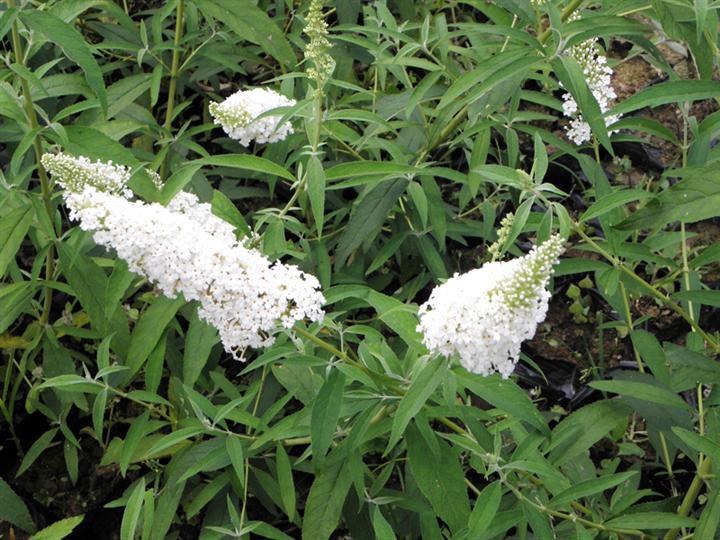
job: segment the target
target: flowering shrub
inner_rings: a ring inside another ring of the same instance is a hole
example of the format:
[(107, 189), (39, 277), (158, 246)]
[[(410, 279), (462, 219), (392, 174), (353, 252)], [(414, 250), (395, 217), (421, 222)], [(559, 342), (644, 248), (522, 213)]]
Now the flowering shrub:
[(717, 8), (711, 3), (474, 2), (470, 3), (189, 0), (18, 3), (10, 0), (0, 15), (5, 60), (0, 91), (2, 174), (0, 184), (0, 536), (11, 538), (272, 538), (277, 539), (716, 538), (720, 520), (716, 464), (720, 461), (717, 295), (717, 122)]

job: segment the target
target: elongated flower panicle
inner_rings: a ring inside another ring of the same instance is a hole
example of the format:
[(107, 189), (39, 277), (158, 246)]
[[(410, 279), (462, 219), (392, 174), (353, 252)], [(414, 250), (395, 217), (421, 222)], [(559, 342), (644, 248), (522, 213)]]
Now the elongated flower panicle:
[(332, 44), (327, 39), (328, 31), (328, 26), (325, 20), (322, 12), (323, 0), (312, 0), (309, 9), (304, 30), (304, 33), (310, 37), (310, 41), (305, 48), (304, 54), (306, 61), (312, 62), (312, 66), (306, 69), (308, 76), (316, 81), (318, 89), (322, 88), (329, 78), (334, 70), (335, 66), (335, 62), (332, 57), (328, 52)]
[(273, 90), (265, 88), (259, 88), (250, 90), (236, 92), (220, 103), (210, 103), (209, 110), (215, 123), (222, 126), (223, 130), (232, 138), (238, 140), (241, 145), (246, 147), (254, 140), (260, 143), (274, 143), (285, 139), (288, 135), (293, 133), (292, 125), (288, 122), (278, 124), (282, 116), (276, 115), (268, 116), (258, 119), (261, 114), (271, 109), (295, 105), (295, 101), (287, 98)]
[(301, 271), (295, 266), (270, 261), (259, 252), (238, 241), (231, 225), (213, 214), (209, 204), (199, 202), (196, 196), (186, 192), (179, 193), (166, 206), (127, 200), (131, 193), (124, 187), (129, 175), (123, 167), (60, 154), (42, 156), (43, 163), (60, 185), (65, 188), (64, 197), (70, 212), (70, 219), (79, 221), (81, 229), (92, 232), (97, 243), (117, 252), (118, 257), (126, 261), (130, 270), (144, 276), (167, 296), (173, 297), (182, 292), (186, 300), (199, 302), (198, 316), (217, 328), (226, 350), (239, 359), (247, 347), (266, 347), (274, 343), (274, 335), (281, 327), (289, 329), (300, 319), (321, 320), (324, 300), (316, 278)]
[(85, 156), (76, 157), (62, 153), (56, 154), (44, 154), (41, 158), (41, 162), (44, 168), (49, 171), (55, 181), (64, 189), (68, 191), (79, 192), (89, 186), (104, 192), (120, 195), (126, 198), (130, 198), (132, 194), (127, 185), (131, 175), (129, 170), (125, 166), (115, 165), (112, 161), (106, 162), (97, 161), (93, 162)]
[[(566, 54), (576, 60), (582, 68), (588, 85), (599, 106), (602, 113), (608, 112), (617, 96), (612, 85), (613, 70), (607, 64), (607, 59), (601, 52), (597, 44), (597, 39), (591, 39), (570, 47)], [(563, 114), (572, 119), (567, 129), (568, 138), (576, 144), (583, 144), (591, 139), (592, 133), (589, 124), (585, 121), (573, 96), (568, 92), (563, 95)], [(620, 115), (605, 116), (605, 123), (608, 127), (620, 119)]]
[(434, 289), (428, 301), (419, 308), (420, 322), (418, 329), (424, 336), (424, 343), (432, 352), (448, 356), (457, 354), (462, 365), (471, 372), (487, 376), (498, 371), (505, 379), (512, 373), (519, 357), (522, 342), (533, 337), (537, 326), (546, 316), (550, 293), (545, 289), (563, 248), (563, 240), (556, 234), (523, 257), (505, 262), (491, 262), (464, 274), (456, 274), (445, 283)]
[(170, 298), (182, 293), (186, 299), (199, 301), (198, 315), (218, 330), (226, 351), (239, 358), (247, 347), (259, 348), (272, 345), (279, 327), (290, 328), (301, 319), (320, 320), (323, 315), (321, 307), (324, 302), (317, 279), (294, 266), (271, 262), (260, 253), (236, 241), (232, 227), (212, 214), (209, 205), (200, 203), (194, 195), (182, 192), (166, 207), (156, 203), (132, 202), (121, 197), (89, 187), (80, 192), (67, 192), (66, 203), (71, 211), (71, 219), (79, 220), (81, 229), (94, 232), (94, 239), (99, 244), (115, 250), (120, 258), (126, 261), (130, 270), (144, 276)]

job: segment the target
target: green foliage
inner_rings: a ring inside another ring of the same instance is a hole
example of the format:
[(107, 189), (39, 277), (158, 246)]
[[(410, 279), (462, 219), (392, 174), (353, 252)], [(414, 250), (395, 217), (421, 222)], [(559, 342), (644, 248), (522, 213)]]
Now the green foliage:
[[(0, 12), (4, 62), (0, 68), (0, 403), (0, 537), (8, 526), (38, 539), (87, 534), (100, 508), (115, 509), (114, 532), (124, 539), (203, 538), (403, 539), (556, 538), (714, 538), (720, 525), (720, 391), (717, 272), (720, 255), (714, 231), (720, 210), (718, 81), (718, 6), (711, 2), (430, 2), (346, 0), (325, 5), (334, 69), (327, 81), (306, 76), (304, 26), (310, 3), (226, 0), (10, 2)], [(225, 353), (216, 332), (183, 297), (167, 298), (68, 218), (60, 190), (42, 167), (40, 155), (57, 150), (129, 166), (136, 197), (165, 205), (181, 191), (192, 191), (238, 234), (274, 260), (290, 261), (319, 278), (327, 302), (324, 322), (282, 330), (271, 348), (245, 351), (243, 364)], [(568, 250), (557, 270), (551, 311), (513, 379), (480, 376), (428, 352), (418, 331), (417, 307), (441, 281), (499, 257), (512, 259), (557, 231), (568, 238)], [(282, 142), (242, 147), (211, 123), (208, 106), (240, 88), (270, 86), (298, 102), (278, 112), (296, 131)], [(578, 62), (565, 54), (567, 47), (598, 38), (624, 88), (623, 97), (604, 113)], [(66, 509), (60, 517), (52, 494), (36, 491), (31, 481), (49, 473), (88, 499), (85, 515)], [(580, 148), (564, 137), (563, 97), (572, 94), (592, 133), (592, 143)], [(116, 482), (102, 501), (87, 497), (88, 478), (101, 469), (115, 471)], [(553, 359), (564, 346), (581, 377), (558, 380)], [(639, 65), (654, 75), (638, 83), (622, 69)], [(513, 212), (512, 224), (491, 254), (501, 219)], [(634, 164), (661, 148), (661, 161)], [(607, 116), (624, 115), (608, 132)], [(158, 188), (147, 171), (161, 175)]]

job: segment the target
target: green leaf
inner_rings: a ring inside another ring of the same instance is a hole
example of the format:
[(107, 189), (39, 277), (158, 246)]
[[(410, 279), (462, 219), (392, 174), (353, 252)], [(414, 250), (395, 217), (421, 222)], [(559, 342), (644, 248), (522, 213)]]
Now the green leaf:
[(545, 176), (548, 166), (548, 152), (540, 134), (536, 132), (534, 134), (534, 156), (533, 169), (534, 175), (533, 177), (536, 183), (540, 183)]
[(627, 418), (631, 411), (630, 407), (619, 399), (598, 401), (575, 411), (565, 418), (553, 429), (550, 447), (550, 459), (554, 464), (561, 465), (568, 462), (585, 451), (620, 425), (627, 423)]
[(526, 501), (522, 501), (522, 507), (523, 513), (533, 531), (535, 537), (539, 540), (555, 540), (557, 537), (548, 521), (548, 517), (541, 512), (536, 508)]
[(283, 167), (267, 159), (252, 155), (246, 154), (221, 154), (211, 156), (188, 162), (188, 165), (192, 165), (199, 164), (203, 166), (214, 166), (235, 168), (269, 174), (293, 181), (295, 177)]
[(147, 451), (143, 457), (143, 459), (147, 459), (159, 455), (164, 451), (178, 444), (187, 439), (198, 435), (204, 432), (203, 427), (188, 427), (184, 428), (181, 428), (169, 434), (164, 436), (159, 440)]
[(529, 424), (542, 433), (549, 433), (549, 429), (542, 416), (524, 391), (509, 379), (503, 379), (498, 375), (486, 377), (481, 377), (463, 370), (457, 372), (459, 381), (468, 389), (495, 407), (508, 413), (512, 416)]
[(231, 28), (236, 35), (242, 39), (257, 44), (266, 52), (285, 65), (294, 68), (298, 60), (283, 32), (267, 14), (264, 10), (255, 5), (251, 0), (205, 0), (196, 4), (203, 12)]
[(184, 491), (185, 482), (176, 482), (164, 487), (157, 501), (150, 537), (151, 540), (165, 540), (171, 525), (177, 514), (177, 510)]
[(637, 513), (628, 514), (609, 520), (603, 524), (609, 527), (644, 530), (665, 529), (687, 527), (691, 528), (697, 526), (697, 520), (672, 513), (660, 512), (639, 512)]
[(502, 498), (502, 485), (499, 481), (495, 481), (485, 487), (478, 496), (468, 522), (469, 532), (468, 538), (477, 538), (488, 529), (494, 518), (500, 506)]
[(446, 368), (446, 362), (442, 357), (438, 357), (427, 363), (413, 380), (407, 392), (402, 398), (393, 417), (392, 430), (384, 455), (390, 451), (401, 438), (410, 420), (418, 413), (435, 390), (442, 381), (442, 374), (437, 374), (440, 370)]
[(655, 194), (639, 189), (629, 189), (625, 190), (619, 190), (612, 193), (601, 198), (596, 202), (582, 214), (579, 221), (582, 222), (598, 217), (614, 209), (625, 205), (631, 202), (648, 198), (654, 198)]
[(337, 527), (345, 500), (352, 481), (348, 468), (348, 461), (344, 460), (332, 464), (322, 469), (316, 476), (313, 482), (308, 495), (302, 524), (302, 540), (328, 540)]
[(372, 518), (371, 518), (376, 540), (397, 540), (397, 538), (392, 527), (385, 518), (382, 513), (379, 506), (375, 505), (374, 504), (372, 512)]
[(397, 299), (383, 294), (365, 286), (347, 285), (349, 286), (337, 286), (330, 289), (325, 295), (328, 304), (332, 304), (346, 298), (351, 297), (361, 299), (368, 303), (378, 314), (378, 318), (397, 334), (409, 346), (421, 352), (427, 352), (422, 343), (422, 337), (417, 330), (417, 306), (406, 304)]
[(121, 524), (120, 535), (120, 540), (133, 540), (135, 537), (136, 530), (142, 508), (145, 489), (145, 480), (142, 476), (136, 483), (129, 496), (123, 516)]
[(96, 438), (98, 442), (103, 443), (103, 438), (102, 438), (104, 422), (104, 415), (107, 402), (108, 391), (106, 387), (96, 395), (93, 405), (92, 420)]
[(326, 180), (330, 182), (346, 178), (350, 178), (379, 176), (389, 178), (410, 175), (419, 172), (416, 167), (399, 163), (376, 161), (352, 161), (333, 166), (325, 171)]
[(18, 14), (18, 8), (13, 8), (7, 7), (0, 18), (0, 38), (3, 38), (11, 28), (13, 23), (16, 19)]
[(108, 106), (107, 97), (102, 75), (102, 71), (92, 55), (91, 51), (82, 34), (73, 27), (49, 12), (32, 9), (20, 11), (20, 17), (23, 22), (34, 31), (42, 35), (50, 42), (60, 47), (68, 58), (77, 64), (83, 71), (88, 84), (99, 100), (103, 109), (106, 110)]
[(660, 227), (674, 221), (682, 221), (686, 223), (692, 223), (720, 216), (720, 176), (716, 167), (709, 166), (703, 167), (681, 169), (672, 171), (672, 175), (684, 178), (661, 193), (655, 199), (620, 223), (616, 227), (622, 230), (630, 230), (643, 228)]
[(81, 253), (73, 252), (68, 243), (58, 243), (57, 248), (66, 278), (77, 298), (90, 319), (93, 327), (102, 334), (106, 333), (108, 324), (105, 316), (106, 310), (104, 294), (108, 285), (108, 278), (100, 267), (88, 257)]
[(515, 49), (500, 53), (485, 62), (480, 63), (479, 67), (460, 76), (444, 94), (438, 105), (438, 109), (442, 109), (457, 101), (467, 91), (473, 101), (484, 95), (500, 84), (518, 75), (528, 74), (532, 67), (541, 63), (544, 60), (526, 50)]
[(363, 242), (372, 240), (375, 236), (400, 196), (404, 193), (408, 183), (407, 179), (397, 179), (382, 182), (369, 190), (353, 210), (346, 228), (339, 241), (336, 253), (336, 266), (342, 267), (352, 252), (360, 246)]
[(342, 404), (345, 376), (339, 369), (331, 369), (329, 376), (320, 389), (312, 407), (310, 430), (313, 461), (317, 469), (322, 467), (325, 455), (332, 442), (340, 415), (340, 409)]
[(720, 526), (720, 490), (714, 488), (709, 495), (707, 501), (700, 517), (699, 522), (694, 532), (696, 538), (715, 538), (717, 530)]
[(58, 428), (53, 428), (44, 433), (34, 442), (25, 455), (15, 475), (16, 478), (25, 472), (50, 445), (58, 431)]
[(550, 504), (554, 507), (561, 507), (585, 497), (597, 494), (614, 487), (625, 482), (634, 475), (638, 474), (636, 470), (622, 473), (610, 474), (577, 482), (573, 485), (553, 498)]
[(313, 216), (315, 223), (318, 236), (322, 235), (322, 231), (324, 222), (325, 200), (325, 185), (326, 183), (324, 170), (321, 161), (315, 156), (311, 156), (307, 165), (307, 188)]
[(715, 307), (720, 307), (720, 291), (712, 290), (689, 290), (676, 293), (672, 295), (672, 299), (680, 301), (687, 301), (699, 304)]
[(293, 521), (296, 509), (296, 495), (294, 482), (292, 472), (292, 468), (289, 457), (282, 444), (276, 445), (276, 474), (283, 508), (289, 520)]
[(683, 409), (690, 409), (689, 405), (679, 396), (670, 390), (652, 384), (633, 381), (608, 380), (589, 382), (590, 387), (595, 388), (602, 391), (614, 393), (645, 401), (662, 405), (667, 405)]
[(160, 200), (163, 204), (167, 204), (171, 200), (180, 192), (183, 190), (186, 185), (192, 181), (195, 175), (202, 166), (202, 163), (192, 162), (190, 164), (186, 164), (175, 171), (165, 182), (162, 186)]
[(26, 199), (20, 199), (21, 205), (0, 217), (0, 279), (5, 275), (8, 265), (13, 261), (20, 246), (27, 233), (33, 218), (32, 205)]
[(119, 464), (121, 473), (124, 478), (128, 467), (141, 441), (145, 434), (146, 427), (149, 419), (149, 410), (146, 410), (143, 414), (136, 418), (131, 424), (123, 443)]
[(51, 388), (62, 391), (71, 392), (78, 392), (97, 393), (102, 389), (100, 384), (81, 376), (73, 374), (67, 374), (65, 375), (61, 375), (48, 379), (38, 386), (37, 389), (40, 390), (47, 388)]
[(683, 442), (695, 450), (706, 455), (709, 458), (716, 464), (720, 462), (720, 445), (706, 437), (700, 435), (686, 429), (674, 425), (671, 429)]
[(218, 190), (213, 190), (213, 198), (211, 203), (212, 213), (216, 216), (230, 223), (246, 237), (251, 235), (251, 231), (246, 221), (241, 213), (234, 204), (225, 194)]
[(185, 303), (184, 299), (181, 294), (178, 298), (172, 299), (163, 296), (156, 299), (140, 318), (133, 331), (131, 338), (126, 365), (130, 368), (124, 376), (127, 382), (142, 366), (159, 341), (169, 323), (173, 320), (178, 309)]
[(410, 425), (406, 431), (405, 439), (407, 444), (408, 464), (411, 472), (420, 490), (430, 503), (435, 511), (449, 526), (452, 531), (456, 532), (467, 525), (470, 514), (469, 501), (465, 485), (464, 475), (456, 453), (443, 441), (438, 438), (439, 452), (434, 453), (418, 430), (414, 425)]
[(35, 531), (36, 527), (24, 502), (1, 477), (0, 479), (0, 521), (5, 521), (27, 532), (31, 533)]
[(185, 347), (183, 355), (183, 381), (187, 386), (192, 387), (198, 379), (208, 360), (211, 351), (215, 344), (219, 342), (218, 332), (215, 328), (199, 318), (196, 310), (194, 310), (185, 339)]
[(662, 383), (666, 385), (670, 385), (670, 374), (666, 362), (665, 352), (655, 336), (643, 330), (636, 330), (631, 333), (632, 342), (644, 362), (648, 364), (654, 376)]
[(647, 107), (655, 107), (670, 103), (690, 102), (714, 98), (720, 95), (720, 82), (714, 81), (687, 80), (683, 81), (670, 81), (649, 86), (635, 94), (618, 102), (608, 114), (613, 115), (623, 114)]
[(235, 474), (241, 485), (245, 485), (245, 466), (244, 449), (241, 441), (236, 437), (232, 436), (228, 436), (225, 441), (228, 455)]
[(5, 332), (15, 321), (20, 314), (26, 309), (36, 289), (36, 284), (26, 281), (21, 281), (6, 285), (0, 287), (0, 334)]
[(32, 536), (29, 540), (60, 540), (70, 535), (73, 531), (84, 519), (84, 515), (80, 515), (78, 516), (72, 517), (60, 520), (43, 529)]

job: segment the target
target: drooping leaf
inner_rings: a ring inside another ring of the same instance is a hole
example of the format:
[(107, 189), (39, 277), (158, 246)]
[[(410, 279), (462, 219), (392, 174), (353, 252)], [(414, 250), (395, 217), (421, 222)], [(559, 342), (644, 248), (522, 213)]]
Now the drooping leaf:
[(29, 511), (27, 507), (23, 501), (1, 477), (0, 479), (0, 521), (5, 521), (27, 532), (35, 532), (36, 528)]
[(329, 464), (316, 475), (310, 489), (306, 504), (303, 518), (302, 535), (302, 540), (328, 540), (337, 527), (345, 500), (352, 481), (348, 469), (348, 461), (342, 461)]
[(67, 57), (78, 65), (83, 71), (88, 84), (95, 94), (102, 105), (103, 109), (107, 109), (108, 103), (102, 72), (83, 36), (75, 28), (56, 16), (46, 11), (30, 9), (21, 11), (20, 16), (23, 22), (34, 31), (42, 35), (50, 42), (59, 46)]
[(198, 3), (198, 7), (208, 15), (228, 26), (241, 38), (260, 45), (262, 49), (282, 63), (289, 66), (294, 66), (297, 60), (292, 48), (282, 31), (265, 11), (261, 9), (249, 0), (209, 0)]
[(351, 253), (355, 250), (364, 242), (374, 238), (401, 194), (405, 191), (408, 181), (404, 179), (397, 179), (383, 182), (375, 186), (367, 193), (353, 210), (348, 224), (339, 241), (336, 254), (336, 266), (342, 267)]
[(458, 460), (458, 455), (443, 441), (438, 438), (439, 452), (433, 453), (421, 433), (414, 425), (410, 425), (406, 431), (405, 439), (407, 444), (408, 454), (408, 464), (419, 489), (428, 500), (437, 514), (448, 524), (451, 530), (456, 531), (466, 526), (470, 515), (470, 507), (462, 469)]
[(73, 531), (84, 519), (84, 515), (80, 515), (60, 520), (39, 531), (30, 538), (30, 540), (60, 540), (70, 535)]
[(321, 387), (313, 404), (311, 419), (311, 444), (314, 462), (317, 467), (321, 467), (326, 453), (330, 446), (335, 433), (342, 403), (345, 378), (342, 372), (338, 369), (332, 369), (327, 379)]

